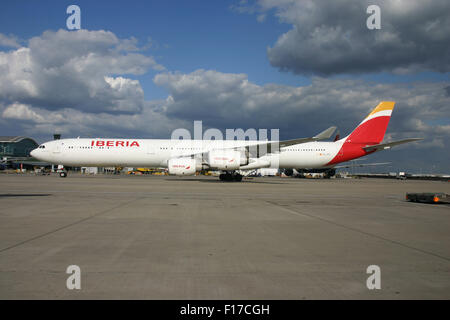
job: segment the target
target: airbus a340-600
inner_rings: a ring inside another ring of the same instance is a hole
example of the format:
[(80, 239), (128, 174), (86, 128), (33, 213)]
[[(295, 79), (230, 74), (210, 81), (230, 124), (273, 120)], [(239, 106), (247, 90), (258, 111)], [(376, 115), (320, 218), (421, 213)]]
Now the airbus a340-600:
[[(221, 171), (220, 180), (229, 181), (241, 181), (243, 176), (239, 173), (244, 170), (273, 167), (284, 168), (299, 168), (316, 169), (334, 172), (334, 168), (340, 163), (358, 158), (405, 143), (420, 140), (416, 138), (412, 138), (388, 143), (382, 143), (395, 103), (391, 102), (381, 102), (349, 135), (336, 141), (322, 141), (330, 138), (336, 128), (332, 127), (311, 138), (303, 138), (284, 141), (213, 140), (107, 139), (102, 138), (88, 139), (82, 138), (54, 140), (42, 144), (30, 153), (34, 158), (51, 163), (65, 166), (130, 167), (148, 167), (167, 168), (169, 173), (175, 175), (193, 175), (198, 171), (205, 169)], [(250, 151), (255, 147), (259, 149), (264, 147), (269, 151), (261, 154)], [(63, 171), (61, 175), (65, 177), (67, 173)]]

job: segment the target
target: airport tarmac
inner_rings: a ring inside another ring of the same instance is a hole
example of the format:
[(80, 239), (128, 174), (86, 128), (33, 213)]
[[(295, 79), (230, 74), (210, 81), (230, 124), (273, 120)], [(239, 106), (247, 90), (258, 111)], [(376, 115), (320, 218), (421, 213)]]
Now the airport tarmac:
[[(450, 206), (405, 202), (405, 192), (450, 192), (450, 182), (371, 179), (347, 179), (313, 180), (286, 178), (256, 178), (238, 183), (221, 182), (215, 177), (121, 176), (82, 176), (70, 173), (68, 177), (1, 174), (0, 182), (0, 299), (450, 299)], [(368, 290), (366, 268), (375, 264), (381, 269), (381, 290)], [(81, 270), (81, 290), (67, 290), (68, 265), (78, 265)]]

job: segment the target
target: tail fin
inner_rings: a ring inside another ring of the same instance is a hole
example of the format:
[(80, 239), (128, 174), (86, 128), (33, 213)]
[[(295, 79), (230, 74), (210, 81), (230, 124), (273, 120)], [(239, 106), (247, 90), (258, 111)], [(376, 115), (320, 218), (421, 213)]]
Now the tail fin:
[(378, 104), (378, 105), (358, 126), (345, 140), (349, 142), (360, 143), (365, 143), (369, 145), (374, 144), (379, 144), (383, 140), (391, 115), (394, 108), (395, 102), (383, 101)]

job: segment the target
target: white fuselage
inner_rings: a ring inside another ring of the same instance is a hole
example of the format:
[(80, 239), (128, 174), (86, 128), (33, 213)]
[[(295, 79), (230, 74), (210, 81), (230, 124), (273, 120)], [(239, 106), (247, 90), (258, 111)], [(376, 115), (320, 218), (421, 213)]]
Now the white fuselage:
[[(201, 154), (213, 149), (240, 147), (262, 143), (258, 141), (212, 140), (175, 140), (153, 139), (80, 139), (66, 139), (51, 141), (44, 144), (32, 151), (32, 156), (40, 160), (67, 166), (91, 166), (108, 167), (112, 166), (125, 167), (167, 167), (169, 159), (177, 158), (194, 154)], [(324, 168), (338, 153), (345, 141), (335, 142), (311, 142), (280, 148), (280, 152), (264, 155), (257, 160), (266, 163), (270, 163), (270, 167), (289, 168)]]

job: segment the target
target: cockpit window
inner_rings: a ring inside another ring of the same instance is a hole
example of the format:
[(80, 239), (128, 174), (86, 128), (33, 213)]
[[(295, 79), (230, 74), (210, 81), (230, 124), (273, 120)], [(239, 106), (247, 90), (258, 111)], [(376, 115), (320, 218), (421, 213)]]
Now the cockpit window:
[(42, 146), (38, 146), (40, 147), (38, 148), (45, 149), (45, 145), (40, 145)]

